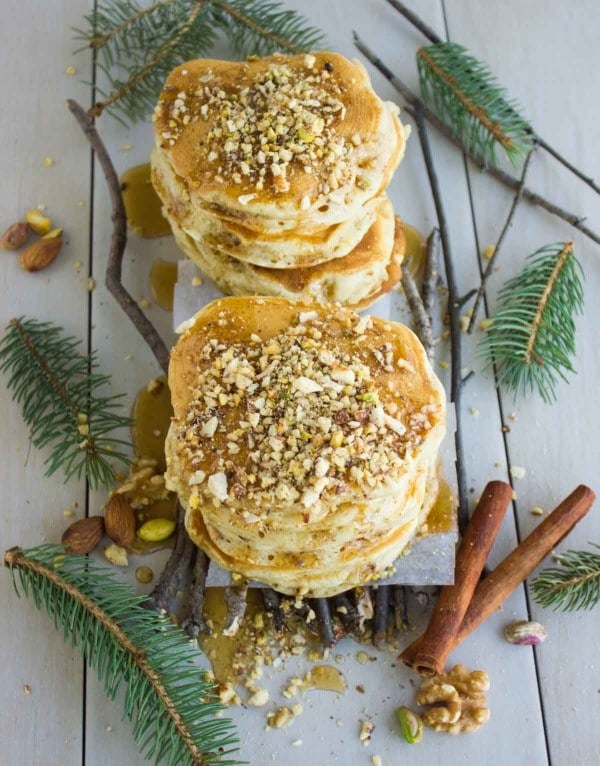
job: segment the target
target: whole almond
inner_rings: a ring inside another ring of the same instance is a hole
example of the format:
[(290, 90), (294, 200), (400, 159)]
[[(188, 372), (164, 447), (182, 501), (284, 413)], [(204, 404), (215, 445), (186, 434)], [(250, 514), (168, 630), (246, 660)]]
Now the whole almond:
[(135, 540), (136, 532), (136, 523), (134, 510), (124, 496), (119, 494), (114, 494), (111, 498), (106, 508), (104, 516), (104, 522), (107, 535), (119, 546), (128, 546)]
[(39, 271), (45, 269), (56, 257), (60, 251), (63, 243), (62, 234), (62, 229), (55, 229), (22, 251), (19, 258), (22, 268), (31, 272)]
[(62, 535), (62, 543), (66, 546), (67, 552), (75, 554), (86, 554), (92, 551), (100, 541), (104, 533), (104, 519), (100, 516), (94, 516), (86, 518), (80, 519), (69, 526)]
[(19, 249), (24, 244), (28, 237), (29, 229), (26, 222), (17, 222), (9, 227), (4, 233), (0, 241), (0, 248), (13, 251)]

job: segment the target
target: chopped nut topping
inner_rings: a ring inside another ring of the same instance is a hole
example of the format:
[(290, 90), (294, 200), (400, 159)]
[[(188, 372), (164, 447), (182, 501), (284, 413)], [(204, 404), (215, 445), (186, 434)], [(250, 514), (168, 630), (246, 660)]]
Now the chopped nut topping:
[[(314, 169), (320, 174), (319, 193), (328, 194), (353, 179), (349, 154), (363, 142), (360, 134), (356, 132), (348, 142), (335, 128), (345, 118), (346, 108), (340, 98), (342, 89), (327, 67), (317, 71), (315, 55), (307, 54), (303, 59), (304, 69), (294, 69), (283, 63), (272, 63), (267, 70), (257, 73), (253, 80), (224, 85), (211, 72), (186, 84), (186, 91), (163, 98), (158, 107), (167, 119), (162, 135), (166, 145), (173, 147), (181, 135), (183, 126), (203, 119), (211, 124), (204, 145), (206, 161), (212, 166), (209, 174), (216, 180), (230, 180), (237, 184), (247, 183), (260, 192), (268, 182), (276, 191), (283, 192), (289, 190), (289, 177), (295, 170), (309, 172)], [(249, 192), (238, 197), (240, 204), (245, 205), (257, 195)], [(312, 203), (302, 200), (303, 210)]]
[[(385, 411), (375, 381), (376, 370), (395, 363), (391, 343), (377, 349), (365, 348), (364, 359), (374, 352), (377, 362), (367, 366), (359, 355), (315, 342), (309, 333), (323, 324), (315, 312), (301, 312), (298, 322), (266, 341), (254, 334), (246, 343), (224, 344), (213, 338), (202, 348), (196, 381), (186, 413), (175, 423), (178, 451), (190, 467), (188, 483), (196, 500), (200, 495), (216, 504), (243, 500), (249, 524), (259, 520), (266, 504), (301, 504), (307, 509), (306, 522), (319, 518), (322, 496), (348, 493), (350, 484), (373, 489), (387, 485), (402, 468), (406, 451), (419, 445), (430, 425), (431, 406), (409, 414), (393, 402), (386, 405), (394, 414)], [(348, 332), (353, 333), (352, 324), (364, 322), (350, 313)]]

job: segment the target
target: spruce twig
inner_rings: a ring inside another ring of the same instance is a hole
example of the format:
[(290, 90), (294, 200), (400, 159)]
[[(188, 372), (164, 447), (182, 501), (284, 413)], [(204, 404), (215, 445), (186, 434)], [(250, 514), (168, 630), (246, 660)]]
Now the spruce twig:
[(129, 459), (123, 449), (131, 447), (129, 442), (111, 435), (114, 430), (130, 427), (130, 418), (118, 413), (123, 395), (107, 395), (103, 392), (110, 380), (110, 376), (98, 373), (95, 353), (86, 356), (78, 351), (80, 341), (73, 337), (64, 335), (60, 327), (33, 319), (15, 318), (10, 321), (5, 336), (0, 342), (0, 371), (9, 374), (8, 387), (16, 403), (20, 405), (25, 423), (29, 426), (32, 444), (38, 448), (51, 447), (46, 463), (46, 476), (50, 476), (60, 469), (64, 471), (65, 481), (73, 476), (80, 478), (85, 475), (93, 488), (100, 485), (109, 486), (115, 478), (113, 460), (129, 464)]
[(45, 545), (30, 550), (12, 549), (5, 552), (5, 564), (10, 568), (17, 593), (32, 597), (37, 608), (44, 609), (74, 647), (78, 647), (98, 674), (108, 696), (113, 700), (120, 688), (125, 687), (124, 716), (133, 723), (133, 737), (147, 759), (179, 766), (208, 766), (214, 764), (235, 764), (228, 757), (237, 741), (231, 721), (214, 717), (224, 707), (215, 699), (213, 686), (207, 682), (200, 669), (190, 664), (198, 656), (179, 630), (168, 621), (141, 607), (145, 597), (135, 595), (129, 586), (116, 580), (113, 572), (85, 557), (65, 554), (63, 546)]
[(166, 76), (176, 65), (190, 59), (206, 56), (217, 41), (219, 31), (227, 38), (236, 54), (243, 58), (250, 54), (264, 55), (278, 50), (293, 53), (322, 48), (324, 42), (322, 32), (309, 25), (301, 15), (271, 0), (163, 0), (142, 8), (136, 0), (110, 0), (99, 5), (85, 19), (85, 29), (76, 30), (77, 39), (93, 48), (98, 55), (98, 66), (109, 83), (106, 90), (96, 87), (102, 98), (88, 111), (88, 116), (99, 116), (106, 110), (126, 124), (145, 118), (154, 108)]
[[(500, 168), (490, 166), (486, 168), (482, 159), (471, 153), (467, 152), (465, 145), (425, 102), (418, 98), (406, 84), (386, 66), (384, 62), (354, 33), (354, 41), (357, 48), (381, 73), (403, 97), (408, 105), (415, 109), (418, 105), (429, 122), (433, 126), (472, 161), (479, 169), (483, 170), (512, 190), (517, 191), (519, 187), (519, 180)], [(551, 214), (565, 221), (596, 243), (600, 245), (600, 235), (585, 225), (585, 217), (571, 212), (563, 208), (525, 186), (522, 193), (525, 200), (544, 209)]]
[(491, 318), (492, 322), (480, 346), (480, 353), (488, 365), (496, 364), (498, 385), (504, 384), (512, 390), (515, 396), (536, 390), (548, 404), (556, 399), (556, 387), (559, 377), (566, 381), (566, 372), (573, 372), (572, 360), (575, 353), (575, 326), (574, 315), (582, 311), (583, 303), (582, 270), (574, 255), (572, 241), (545, 246), (528, 257), (526, 266), (520, 273), (506, 283), (499, 294), (498, 305)]
[(532, 150), (527, 156), (524, 162), (519, 186), (505, 222), (491, 257), (482, 276), (480, 286), (477, 291), (467, 331), (470, 335), (474, 328), (477, 316), (487, 283), (492, 273), (500, 251), (506, 236), (512, 225), (516, 211), (522, 198), (525, 186), (525, 182), (531, 158), (535, 150)]
[[(591, 177), (587, 175), (569, 161), (554, 148), (547, 143), (543, 138), (535, 133), (535, 143), (547, 152), (568, 170), (585, 183), (598, 194), (600, 194), (600, 188)], [(445, 43), (445, 41), (415, 13), (406, 7), (406, 5), (398, 0), (386, 0), (398, 11), (433, 44)]]
[(571, 550), (553, 557), (560, 567), (543, 569), (530, 584), (534, 600), (543, 606), (568, 611), (590, 609), (600, 604), (600, 546), (590, 542), (597, 551), (583, 551)]

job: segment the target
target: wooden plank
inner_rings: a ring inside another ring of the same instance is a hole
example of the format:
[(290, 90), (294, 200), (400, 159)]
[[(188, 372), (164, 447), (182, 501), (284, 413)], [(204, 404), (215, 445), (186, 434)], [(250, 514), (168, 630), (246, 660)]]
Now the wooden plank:
[[(597, 43), (598, 25), (597, 4), (591, 0), (568, 6), (553, 1), (542, 8), (535, 2), (480, 3), (464, 0), (446, 2), (451, 38), (468, 46), (475, 55), (488, 62), (501, 81), (522, 104), (529, 119), (543, 138), (592, 177), (600, 178), (600, 127), (596, 118), (595, 89), (600, 60)], [(600, 371), (597, 332), (600, 310), (597, 299), (600, 289), (600, 248), (560, 220), (525, 204), (519, 212), (496, 275), (491, 282), (492, 307), (497, 288), (520, 269), (523, 257), (548, 242), (572, 239), (585, 272), (586, 314), (577, 321), (577, 374), (558, 387), (558, 403), (550, 407), (534, 397), (514, 404), (508, 393), (501, 398), (510, 431), (506, 436), (511, 465), (526, 469), (525, 478), (515, 481), (520, 532), (525, 536), (539, 521), (529, 510), (536, 505), (548, 511), (578, 483), (587, 483), (598, 491), (600, 411), (596, 404)], [(532, 605), (532, 616), (546, 626), (550, 639), (536, 650), (550, 751), (553, 763), (595, 764), (600, 747), (600, 733), (598, 729), (600, 670), (593, 659), (597, 654), (595, 637), (598, 619), (596, 612), (568, 614), (557, 613)], [(592, 227), (598, 229), (600, 199), (586, 186), (562, 168), (543, 151), (532, 161), (530, 186), (569, 209), (587, 217)], [(482, 246), (495, 241), (511, 198), (497, 183), (472, 173), (477, 229)], [(600, 540), (600, 518), (596, 507), (559, 549), (586, 547), (587, 540)], [(565, 721), (575, 715), (577, 725), (565, 727)], [(496, 29), (496, 34), (482, 34), (482, 29)]]
[[(0, 133), (4, 143), (0, 159), (0, 194), (1, 228), (22, 218), (26, 210), (43, 203), (56, 225), (64, 226), (66, 244), (56, 262), (45, 271), (34, 275), (20, 270), (15, 254), (3, 252), (0, 258), (0, 324), (4, 327), (12, 316), (28, 315), (59, 323), (69, 332), (84, 339), (83, 351), (87, 350), (88, 304), (87, 281), (90, 173), (88, 148), (64, 106), (65, 98), (74, 96), (86, 102), (91, 91), (78, 80), (91, 78), (89, 55), (72, 56), (74, 46), (70, 31), (90, 5), (84, 0), (65, 0), (43, 5), (28, 0), (12, 5), (0, 28), (0, 45), (5, 105), (0, 112)], [(46, 763), (74, 766), (82, 760), (82, 662), (78, 652), (65, 644), (45, 615), (37, 612), (30, 601), (18, 601), (6, 570), (0, 578), (0, 606), (3, 616), (2, 644), (3, 682), (0, 689), (0, 737), (3, 763), (15, 766)], [(33, 546), (43, 541), (57, 542), (68, 522), (62, 511), (77, 504), (76, 517), (85, 512), (85, 488), (83, 482), (62, 483), (62, 477), (43, 478), (46, 453), (30, 448), (28, 434), (17, 408), (11, 403), (4, 376), (0, 381), (0, 410), (3, 414), (4, 448), (0, 476), (3, 512), (0, 519), (2, 550), (12, 545)], [(45, 156), (53, 157), (54, 165), (48, 169), (41, 165)], [(75, 77), (64, 74), (70, 64), (79, 69)], [(26, 684), (32, 689), (28, 695), (23, 691)], [(83, 265), (74, 269), (75, 260)]]

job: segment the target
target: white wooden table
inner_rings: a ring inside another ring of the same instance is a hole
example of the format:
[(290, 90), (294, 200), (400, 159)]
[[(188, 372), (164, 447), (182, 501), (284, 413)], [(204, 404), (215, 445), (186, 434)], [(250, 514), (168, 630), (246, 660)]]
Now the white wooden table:
[[(82, 134), (63, 104), (68, 96), (90, 104), (92, 90), (79, 82), (93, 77), (90, 54), (75, 55), (70, 30), (90, 8), (88, 0), (20, 1), (5, 12), (0, 31), (0, 57), (5, 105), (0, 110), (0, 226), (19, 220), (26, 209), (43, 203), (54, 220), (66, 230), (67, 245), (53, 266), (36, 276), (22, 272), (10, 252), (0, 255), (0, 324), (22, 313), (57, 322), (98, 350), (102, 369), (113, 372), (117, 389), (132, 394), (158, 371), (152, 356), (102, 285), (111, 226), (106, 187)], [(589, 766), (600, 761), (600, 664), (598, 660), (598, 611), (565, 615), (541, 610), (520, 587), (503, 608), (456, 652), (455, 659), (490, 671), (492, 721), (476, 735), (458, 738), (430, 735), (419, 747), (409, 748), (399, 739), (394, 749), (356, 748), (357, 731), (347, 727), (343, 737), (329, 718), (329, 698), (313, 697), (306, 716), (320, 726), (321, 748), (310, 742), (314, 766), (338, 763), (371, 763), (371, 755), (381, 753), (384, 764), (454, 763)], [(535, 398), (515, 405), (510, 396), (497, 392), (492, 378), (478, 373), (465, 393), (465, 434), (468, 481), (475, 497), (489, 478), (509, 479), (511, 465), (526, 468), (526, 477), (515, 482), (516, 497), (491, 556), (497, 562), (539, 521), (529, 513), (534, 505), (549, 510), (579, 482), (599, 490), (600, 399), (600, 248), (548, 214), (523, 203), (488, 294), (491, 306), (500, 283), (516, 272), (523, 257), (545, 243), (572, 238), (586, 274), (586, 315), (578, 321), (578, 375), (559, 387), (559, 403), (551, 408)], [(439, 34), (461, 42), (489, 63), (545, 139), (596, 179), (600, 178), (600, 124), (597, 107), (600, 64), (600, 19), (596, 0), (534, 2), (530, 0), (426, 0), (411, 3)], [(142, 763), (118, 704), (109, 703), (78, 657), (31, 604), (16, 599), (7, 573), (0, 578), (1, 615), (0, 761), (10, 766), (62, 766)], [(66, 523), (62, 510), (77, 504), (77, 516), (98, 512), (104, 494), (87, 492), (84, 484), (44, 478), (43, 454), (29, 448), (27, 432), (1, 378), (0, 404), (3, 415), (0, 547), (59, 540)], [(476, 285), (478, 250), (496, 240), (512, 196), (505, 189), (466, 165), (456, 150), (431, 130), (462, 291)], [(332, 48), (353, 57), (352, 28), (409, 84), (417, 89), (414, 51), (424, 39), (382, 0), (288, 0), (325, 29)], [(390, 191), (400, 216), (427, 232), (436, 221), (418, 142), (414, 135)], [(594, 229), (600, 228), (600, 199), (544, 154), (533, 161), (529, 185), (568, 208), (588, 217)], [(119, 171), (146, 160), (152, 137), (148, 123), (128, 131), (106, 116), (98, 123)], [(178, 257), (171, 240), (144, 241), (130, 237), (124, 276), (135, 297), (148, 296), (147, 270), (156, 254)], [(529, 613), (547, 627), (550, 638), (541, 648), (511, 647), (501, 639), (501, 626), (514, 617), (524, 618)], [(310, 750), (290, 747), (293, 732), (267, 744), (256, 766), (266, 763), (304, 764)], [(408, 675), (398, 668), (398, 699), (368, 698), (374, 719), (389, 727), (395, 705), (410, 704)], [(600, 515), (597, 507), (568, 539), (569, 548), (600, 540)], [(264, 719), (251, 711), (237, 716), (243, 740), (262, 737)], [(148, 313), (170, 341), (170, 316), (153, 306)], [(395, 99), (397, 95), (375, 71), (372, 82), (383, 97)], [(88, 275), (97, 278), (98, 288), (90, 295), (86, 286)], [(45, 156), (55, 159), (51, 168), (41, 166)], [(75, 77), (64, 74), (71, 64), (78, 69)]]

